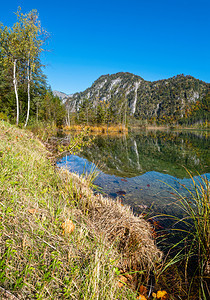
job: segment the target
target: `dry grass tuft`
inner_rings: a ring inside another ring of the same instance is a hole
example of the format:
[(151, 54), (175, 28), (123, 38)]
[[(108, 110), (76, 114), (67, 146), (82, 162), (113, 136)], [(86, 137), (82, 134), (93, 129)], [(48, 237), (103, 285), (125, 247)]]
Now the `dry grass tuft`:
[[(147, 270), (154, 269), (156, 263), (161, 261), (162, 256), (162, 252), (158, 249), (152, 236), (152, 229), (150, 224), (144, 220), (142, 216), (136, 217), (128, 206), (122, 206), (120, 202), (99, 195), (95, 196), (88, 186), (88, 181), (74, 174), (73, 176), (76, 188), (81, 196), (82, 194), (81, 208), (88, 214), (89, 224), (97, 235), (103, 236), (109, 243), (115, 243), (120, 255), (119, 265), (122, 270)], [(65, 170), (60, 170), (60, 175), (64, 181), (68, 184), (69, 173)]]

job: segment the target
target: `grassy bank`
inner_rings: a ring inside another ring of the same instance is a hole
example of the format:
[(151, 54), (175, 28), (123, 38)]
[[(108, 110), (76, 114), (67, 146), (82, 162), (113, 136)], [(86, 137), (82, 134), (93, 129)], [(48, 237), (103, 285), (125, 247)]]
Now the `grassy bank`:
[(128, 207), (124, 207), (120, 203), (104, 198), (100, 195), (94, 195), (90, 188), (91, 182), (90, 178), (81, 178), (64, 170), (56, 170), (49, 159), (51, 155), (45, 148), (41, 142), (34, 137), (32, 133), (15, 127), (0, 121), (0, 178), (1, 182), (0, 205), (0, 245), (0, 296), (5, 299), (136, 299), (141, 291), (143, 285), (149, 284), (149, 274), (156, 271), (156, 264), (161, 262), (162, 253), (158, 250), (152, 237), (150, 225), (141, 217), (135, 217)]

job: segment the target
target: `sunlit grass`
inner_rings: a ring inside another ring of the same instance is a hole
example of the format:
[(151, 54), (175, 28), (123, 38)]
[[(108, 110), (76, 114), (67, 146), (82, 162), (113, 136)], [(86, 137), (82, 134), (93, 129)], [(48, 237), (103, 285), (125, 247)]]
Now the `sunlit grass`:
[(128, 132), (128, 128), (127, 128), (122, 125), (109, 125), (111, 126), (103, 125), (71, 125), (70, 127), (66, 126), (65, 128), (64, 126), (64, 131), (68, 132), (69, 131), (81, 131), (85, 128), (89, 130), (90, 134), (95, 135), (107, 135), (114, 136), (122, 134), (127, 134)]
[[(36, 139), (32, 133), (12, 126), (5, 122), (0, 122), (0, 245), (0, 296), (11, 297), (15, 296), (20, 299), (136, 299), (138, 293), (132, 289), (132, 283), (118, 287), (119, 276), (116, 269), (127, 274), (130, 266), (137, 266), (136, 274), (143, 269), (145, 273), (151, 268), (155, 268), (155, 262), (161, 259), (161, 253), (157, 248), (151, 236), (150, 227), (143, 219), (135, 217), (129, 209), (121, 206), (119, 202), (114, 203), (109, 199), (105, 199), (100, 195), (96, 197), (89, 188), (94, 185), (95, 171), (89, 177), (81, 178), (64, 170), (56, 170), (49, 159), (51, 155), (40, 141)], [(140, 278), (138, 284), (141, 284)]]

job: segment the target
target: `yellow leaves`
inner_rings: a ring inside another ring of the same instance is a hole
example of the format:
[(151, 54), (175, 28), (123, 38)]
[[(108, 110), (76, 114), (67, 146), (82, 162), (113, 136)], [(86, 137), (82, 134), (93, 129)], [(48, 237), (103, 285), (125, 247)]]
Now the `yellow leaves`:
[(145, 286), (141, 285), (139, 289), (140, 294), (139, 295), (137, 298), (137, 299), (142, 300), (146, 300), (148, 299), (144, 296), (147, 294), (147, 288)]
[[(152, 298), (150, 297), (148, 299), (148, 291), (146, 286), (142, 285), (140, 285), (138, 291), (139, 294), (138, 295), (136, 299), (141, 300), (148, 300), (151, 298), (151, 299), (155, 300), (159, 299), (160, 300), (164, 300), (168, 299), (168, 295), (166, 291), (162, 290), (157, 291), (157, 293), (152, 292)], [(121, 276), (118, 272), (118, 280), (117, 284), (119, 288), (121, 288), (125, 286), (125, 285), (129, 287), (132, 283), (134, 279), (131, 275), (126, 273), (122, 275)], [(120, 270), (123, 271), (124, 273), (124, 270)], [(118, 271), (119, 273), (119, 270)]]
[[(157, 291), (159, 292), (155, 293), (153, 291), (152, 296), (154, 300), (157, 299), (166, 300), (168, 297), (168, 295), (166, 291)], [(140, 295), (136, 298), (139, 300), (147, 300), (147, 299), (144, 295), (146, 291), (146, 288), (142, 286), (141, 285), (140, 290)], [(145, 288), (143, 290), (141, 287)]]
[(167, 296), (167, 292), (165, 291), (158, 291), (156, 295), (156, 293), (152, 293), (153, 298), (156, 299), (166, 300), (168, 295)]
[(75, 227), (74, 223), (71, 221), (73, 220), (67, 219), (64, 223), (63, 222), (61, 226), (63, 230), (63, 235), (67, 235), (70, 234), (74, 231)]
[(140, 294), (137, 298), (139, 300), (147, 300), (147, 298), (143, 295)]
[(161, 300), (164, 299), (168, 298), (167, 297), (167, 292), (165, 291), (158, 291), (157, 294), (157, 299), (161, 298)]

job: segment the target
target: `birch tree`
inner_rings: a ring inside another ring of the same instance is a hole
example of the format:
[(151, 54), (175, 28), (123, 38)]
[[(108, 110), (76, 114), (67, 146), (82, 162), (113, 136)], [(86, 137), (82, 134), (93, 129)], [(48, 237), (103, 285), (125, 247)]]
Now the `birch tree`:
[(47, 32), (42, 29), (40, 21), (38, 19), (38, 15), (36, 10), (33, 10), (24, 16), (21, 12), (18, 16), (22, 25), (25, 44), (25, 54), (27, 74), (27, 88), (28, 100), (27, 113), (25, 125), (26, 127), (29, 119), (30, 105), (30, 95), (31, 83), (33, 79), (32, 76), (35, 71), (35, 70), (40, 63), (40, 55), (43, 50), (42, 47), (47, 36)]
[(19, 122), (19, 108), (18, 85), (18, 79), (27, 82), (27, 97), (28, 99), (25, 125), (26, 127), (29, 119), (31, 96), (31, 84), (33, 80), (33, 75), (36, 71), (36, 68), (40, 67), (40, 55), (43, 50), (42, 47), (48, 35), (47, 32), (42, 29), (40, 21), (38, 19), (38, 14), (36, 10), (32, 10), (31, 12), (24, 14), (22, 13), (20, 7), (16, 13), (17, 17), (17, 21), (12, 28), (4, 27), (1, 23), (0, 32), (1, 47), (0, 49), (3, 55), (4, 63), (8, 67), (13, 67), (13, 82), (14, 90), (16, 98), (17, 114), (16, 122), (17, 126)]
[(12, 68), (13, 79), (13, 83), (16, 100), (16, 123), (18, 126), (19, 120), (19, 107), (18, 88), (18, 76), (17, 67), (22, 57), (22, 49), (20, 45), (21, 43), (20, 32), (20, 28), (19, 24), (15, 24), (12, 29), (5, 26), (5, 28), (1, 23), (0, 30), (0, 37), (1, 45), (0, 47), (2, 63), (7, 69)]
[(22, 40), (24, 44), (24, 58), (26, 66), (27, 86), (27, 98), (28, 96), (27, 112), (25, 124), (26, 127), (29, 119), (31, 96), (31, 84), (33, 80), (33, 74), (38, 66), (40, 66), (40, 55), (43, 50), (42, 47), (47, 37), (47, 32), (41, 27), (41, 23), (38, 19), (38, 15), (37, 10), (33, 10), (26, 14), (21, 13), (20, 8), (17, 13), (18, 22), (21, 26), (22, 31), (21, 32), (22, 36)]

